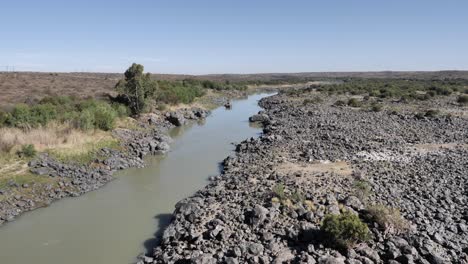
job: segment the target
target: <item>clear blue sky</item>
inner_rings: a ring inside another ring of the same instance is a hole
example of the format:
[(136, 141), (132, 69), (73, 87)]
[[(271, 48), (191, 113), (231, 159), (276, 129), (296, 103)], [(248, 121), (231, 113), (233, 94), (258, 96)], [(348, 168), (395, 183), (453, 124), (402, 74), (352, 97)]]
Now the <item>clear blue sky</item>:
[(327, 0), (315, 1), (283, 0), (238, 0), (234, 1), (212, 0), (167, 0), (128, 1), (50, 0), (11, 1), (3, 0), (0, 6), (1, 29), (0, 33), (0, 70), (5, 70), (5, 66), (15, 66), (15, 70), (40, 71), (81, 71), (122, 72), (133, 62), (142, 63), (149, 72), (202, 74), (209, 73), (297, 72), (316, 71), (352, 71), (468, 69), (468, 0)]

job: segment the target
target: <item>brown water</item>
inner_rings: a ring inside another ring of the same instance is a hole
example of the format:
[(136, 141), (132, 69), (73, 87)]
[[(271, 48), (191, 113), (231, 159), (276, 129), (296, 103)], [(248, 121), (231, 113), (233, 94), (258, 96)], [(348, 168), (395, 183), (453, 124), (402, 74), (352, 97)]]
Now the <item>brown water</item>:
[(140, 169), (129, 169), (116, 174), (117, 179), (98, 191), (91, 192), (77, 198), (65, 199), (54, 203), (50, 206), (27, 213), (16, 220), (0, 228), (0, 264), (24, 264), (28, 263), (43, 264), (89, 264), (100, 263), (125, 264), (134, 262), (136, 256), (154, 245), (154, 234), (167, 224), (176, 202), (206, 185), (208, 177), (219, 173), (219, 163), (231, 153), (234, 147), (231, 143), (240, 141), (259, 134), (261, 129), (249, 125), (248, 117), (260, 110), (256, 102), (268, 94), (257, 94), (244, 100), (234, 101), (232, 110), (218, 108), (201, 124), (193, 124), (172, 130), (171, 134), (175, 140), (168, 155), (147, 158), (147, 167)]

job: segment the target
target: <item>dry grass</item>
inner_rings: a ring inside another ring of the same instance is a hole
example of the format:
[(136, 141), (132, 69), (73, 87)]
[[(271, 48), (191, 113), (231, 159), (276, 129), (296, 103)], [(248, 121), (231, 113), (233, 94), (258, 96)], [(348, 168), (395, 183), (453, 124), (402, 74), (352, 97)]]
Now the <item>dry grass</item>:
[(9, 187), (9, 182), (14, 182), (20, 185), (24, 183), (50, 183), (55, 181), (50, 177), (43, 177), (30, 174), (27, 164), (28, 159), (19, 157), (16, 153), (22, 145), (29, 144), (34, 145), (36, 150), (48, 153), (58, 160), (83, 164), (89, 163), (97, 157), (97, 151), (104, 147), (111, 147), (115, 148), (120, 146), (119, 141), (112, 137), (111, 132), (106, 132), (98, 130), (92, 131), (84, 131), (73, 129), (69, 124), (58, 124), (52, 123), (45, 127), (28, 130), (23, 130), (15, 128), (0, 128), (0, 189)]
[(384, 231), (384, 235), (394, 234), (398, 235), (406, 232), (410, 227), (410, 223), (402, 217), (400, 211), (396, 208), (388, 207), (384, 205), (379, 204), (373, 205), (368, 207), (367, 210), (372, 218), (372, 220), (376, 222)]
[(66, 163), (85, 164), (89, 164), (93, 162), (98, 156), (98, 151), (103, 148), (111, 148), (116, 149), (120, 148), (120, 142), (116, 139), (111, 136), (105, 136), (103, 137), (97, 137), (94, 141), (84, 142), (80, 144), (70, 147), (66, 145), (47, 150), (47, 153), (52, 156), (56, 159), (62, 162)]
[(33, 144), (38, 151), (44, 151), (48, 149), (54, 149), (58, 148), (65, 149), (72, 149), (78, 146), (111, 138), (111, 133), (98, 130), (92, 131), (84, 131), (72, 128), (72, 126), (68, 124), (61, 124), (51, 123), (45, 127), (42, 127), (29, 130), (24, 130), (16, 128), (0, 128), (0, 152), (7, 153), (11, 153), (16, 150), (21, 146), (27, 144)]

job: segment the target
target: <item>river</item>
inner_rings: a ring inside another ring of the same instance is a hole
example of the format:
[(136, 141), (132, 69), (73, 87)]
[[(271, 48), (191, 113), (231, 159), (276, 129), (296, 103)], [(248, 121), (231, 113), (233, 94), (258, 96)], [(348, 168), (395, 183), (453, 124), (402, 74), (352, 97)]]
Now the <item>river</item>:
[(261, 132), (260, 128), (249, 124), (248, 117), (259, 111), (258, 100), (269, 94), (255, 94), (243, 100), (234, 100), (232, 109), (217, 108), (205, 121), (173, 129), (170, 133), (174, 140), (169, 153), (163, 156), (154, 156), (146, 159), (147, 164), (145, 168), (124, 170), (115, 174), (117, 179), (98, 190), (76, 198), (68, 198), (54, 203), (48, 207), (39, 209), (25, 214), (12, 222), (0, 227), (0, 263), (5, 264), (57, 264), (61, 263), (74, 264), (126, 264), (135, 262), (135, 257), (153, 246), (155, 242), (155, 233), (161, 232), (162, 228), (170, 221), (170, 216), (176, 203), (206, 185), (208, 177), (219, 174), (220, 163), (224, 158), (231, 154), (234, 148), (233, 142), (239, 142), (250, 137), (257, 136)]

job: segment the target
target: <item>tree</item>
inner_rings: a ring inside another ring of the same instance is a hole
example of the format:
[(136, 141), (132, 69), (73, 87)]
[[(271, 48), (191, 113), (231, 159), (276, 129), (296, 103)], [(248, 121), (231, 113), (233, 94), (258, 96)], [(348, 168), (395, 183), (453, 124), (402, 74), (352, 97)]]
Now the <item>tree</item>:
[(116, 84), (116, 88), (123, 96), (127, 98), (129, 107), (133, 114), (137, 115), (143, 112), (147, 103), (147, 99), (153, 95), (158, 87), (157, 82), (152, 80), (149, 73), (145, 74), (143, 73), (144, 67), (139, 64), (133, 63), (132, 66), (127, 69), (125, 73), (125, 79), (120, 81)]

